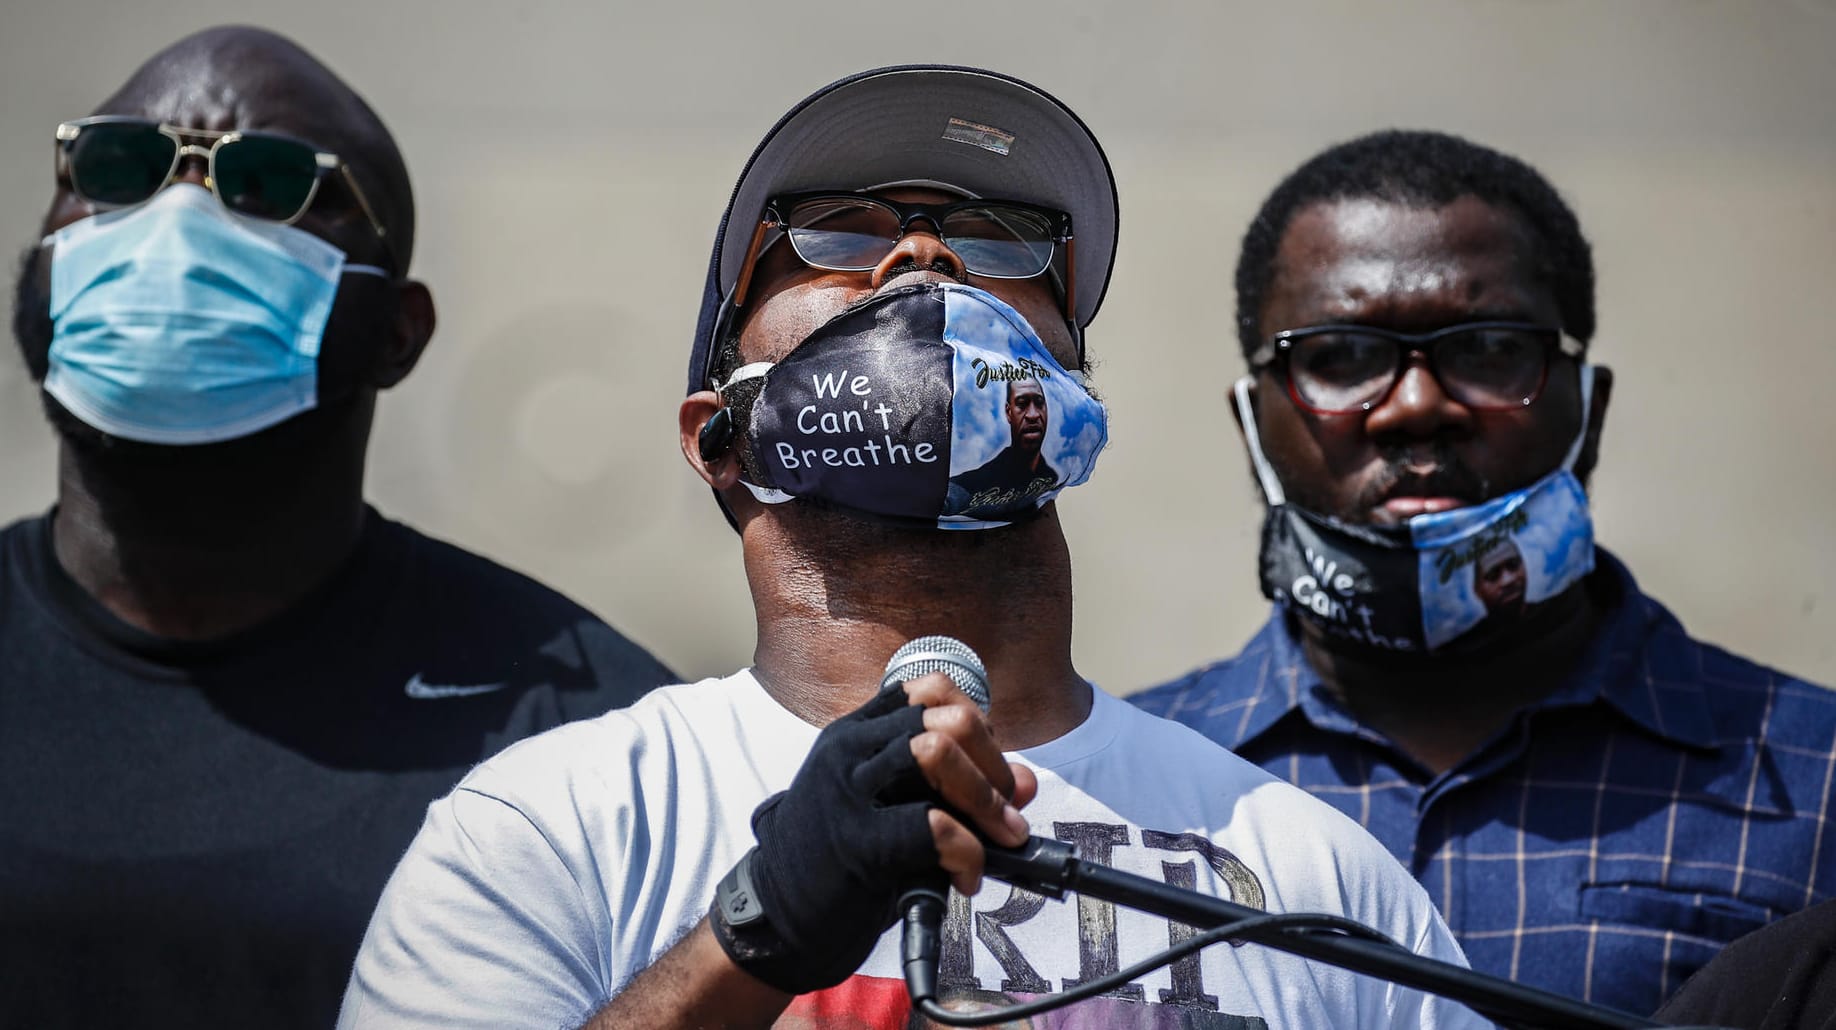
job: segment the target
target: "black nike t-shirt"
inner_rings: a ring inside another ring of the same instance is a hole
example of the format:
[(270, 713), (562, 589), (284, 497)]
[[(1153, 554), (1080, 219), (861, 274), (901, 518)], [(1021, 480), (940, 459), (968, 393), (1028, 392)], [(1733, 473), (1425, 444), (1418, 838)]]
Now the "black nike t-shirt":
[(25, 520), (0, 531), (0, 1027), (329, 1027), (376, 898), (433, 799), (446, 793), (473, 764), (519, 738), (628, 703), (674, 676), (655, 659), (576, 604), (530, 579), (370, 512), (358, 550), (335, 577), (280, 618), (229, 639), (199, 645), (156, 638), (116, 620), (71, 580), (52, 555), (50, 517)]

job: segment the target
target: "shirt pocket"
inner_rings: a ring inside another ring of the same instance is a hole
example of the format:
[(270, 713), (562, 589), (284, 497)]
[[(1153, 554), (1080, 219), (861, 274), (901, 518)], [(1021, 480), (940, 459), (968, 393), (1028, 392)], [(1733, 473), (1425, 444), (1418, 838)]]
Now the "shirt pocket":
[(1782, 914), (1782, 910), (1727, 895), (1640, 883), (1600, 883), (1583, 885), (1580, 894), (1580, 915), (1584, 920), (1670, 931), (1725, 943), (1765, 925)]

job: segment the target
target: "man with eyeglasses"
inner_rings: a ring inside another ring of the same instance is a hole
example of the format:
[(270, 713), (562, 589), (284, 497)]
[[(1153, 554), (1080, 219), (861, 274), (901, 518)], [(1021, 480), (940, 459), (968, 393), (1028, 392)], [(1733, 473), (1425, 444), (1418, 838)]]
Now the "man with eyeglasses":
[(1259, 567), (1274, 616), (1240, 654), (1131, 698), (1147, 710), (1182, 721), (1356, 817), (1417, 875), (1454, 928), (1475, 968), (1632, 1012), (1649, 1012), (1730, 939), (1836, 892), (1836, 821), (1830, 820), (1831, 770), (1836, 767), (1836, 694), (1694, 640), (1593, 537), (1584, 484), (1593, 468), (1613, 377), (1586, 360), (1595, 322), (1592, 257), (1575, 216), (1544, 177), (1517, 159), (1443, 133), (1390, 131), (1338, 145), (1309, 160), (1274, 190), (1244, 237), (1237, 272), (1239, 337), (1250, 373), (1234, 390), (1235, 409), (1267, 507)]
[(427, 807), (475, 762), (518, 737), (626, 703), (671, 675), (652, 658), (574, 603), (520, 575), (386, 519), (363, 502), (362, 477), (376, 395), (411, 372), (435, 325), (429, 290), (406, 275), (416, 231), (409, 182), (392, 138), (366, 103), (300, 47), (267, 32), (232, 27), (197, 33), (154, 56), (92, 115), (57, 127), (55, 191), (40, 241), (28, 249), (16, 288), (15, 335), (60, 441), (56, 508), (0, 531), (0, 1026), (329, 1026), (374, 900)]
[[(1105, 988), (1103, 978), (1191, 936), (1191, 929), (1087, 897), (1060, 902), (981, 880), (985, 839), (1012, 846), (1032, 832), (1075, 843), (1085, 858), (1278, 912), (1327, 911), (1373, 924), (1413, 951), (1457, 961), (1458, 953), (1416, 883), (1346, 819), (1181, 727), (1140, 713), (1085, 682), (1070, 661), (1070, 561), (1054, 498), (1087, 478), (1106, 437), (1106, 414), (1085, 384), (1082, 336), (1106, 289), (1118, 229), (1114, 182), (1097, 140), (1060, 102), (1019, 80), (972, 69), (923, 66), (870, 71), (823, 88), (784, 116), (748, 161), (717, 235), (677, 427), (683, 454), (738, 530), (758, 622), (754, 666), (728, 677), (661, 689), (630, 709), (548, 733), (487, 761), (435, 806), (385, 892), (360, 953), (341, 1027), (794, 1026), (904, 1028), (911, 1021), (894, 923), (903, 887), (952, 884), (938, 976), (945, 1002), (1002, 1005), (1091, 985), (1104, 992), (1046, 1020), (1076, 1026), (1478, 1026), (1464, 1007), (1255, 947), (1215, 947)], [(1019, 467), (972, 513), (949, 508), (948, 481), (1009, 446), (1005, 388), (1032, 384), (1053, 412), (1039, 427), (1058, 485), (1034, 492)], [(927, 655), (952, 652), (966, 691), (978, 688), (956, 641), (957, 636), (986, 662), (987, 714), (942, 676), (886, 670), (908, 641)]]

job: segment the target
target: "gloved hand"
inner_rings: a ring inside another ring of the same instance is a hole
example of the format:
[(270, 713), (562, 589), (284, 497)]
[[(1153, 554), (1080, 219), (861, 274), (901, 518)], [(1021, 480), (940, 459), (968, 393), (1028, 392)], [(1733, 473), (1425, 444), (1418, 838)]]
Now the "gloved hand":
[(935, 797), (912, 750), (911, 740), (924, 731), (925, 706), (913, 704), (896, 684), (823, 729), (789, 789), (767, 799), (753, 814), (753, 828), (759, 842), (722, 881), (710, 913), (710, 925), (729, 958), (752, 975), (779, 990), (801, 994), (840, 983), (857, 969), (898, 916), (895, 904), (905, 886), (939, 878), (939, 857), (927, 811)]

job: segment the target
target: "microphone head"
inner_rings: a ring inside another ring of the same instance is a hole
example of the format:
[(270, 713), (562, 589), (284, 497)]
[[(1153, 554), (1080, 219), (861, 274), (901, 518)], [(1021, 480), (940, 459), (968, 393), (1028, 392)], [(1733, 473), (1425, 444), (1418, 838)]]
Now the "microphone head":
[(881, 685), (881, 689), (934, 672), (942, 672), (985, 713), (990, 709), (990, 697), (984, 665), (974, 651), (960, 641), (947, 636), (935, 635), (914, 639), (898, 649), (889, 660)]

